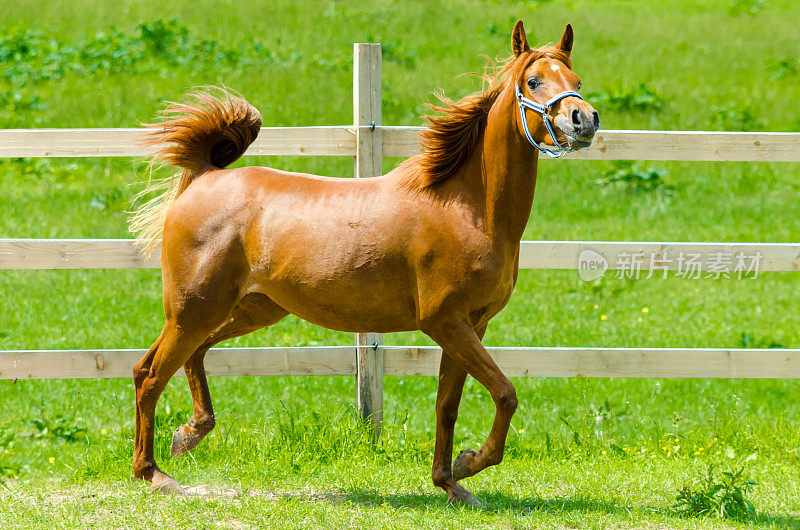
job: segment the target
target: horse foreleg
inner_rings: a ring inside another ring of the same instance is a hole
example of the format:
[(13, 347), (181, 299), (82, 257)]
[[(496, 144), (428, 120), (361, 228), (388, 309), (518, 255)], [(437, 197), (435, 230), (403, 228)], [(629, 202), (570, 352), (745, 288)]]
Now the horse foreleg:
[(453, 448), (454, 428), (457, 418), (458, 410), (467, 373), (460, 365), (449, 356), (447, 352), (443, 352), (440, 367), (436, 407), (436, 433), (433, 459), (432, 480), (434, 485), (441, 488), (448, 494), (449, 502), (463, 502), (468, 505), (476, 503), (474, 497), (452, 478), (451, 463)]
[(452, 464), (452, 478), (455, 482), (471, 476), (492, 465), (502, 462), (506, 438), (512, 417), (517, 407), (516, 392), (512, 384), (499, 368), (483, 346), (478, 335), (464, 318), (451, 321), (441, 321), (425, 331), (435, 341), (464, 369), (488, 390), (496, 406), (496, 413), (490, 433), (486, 441), (478, 451), (470, 449), (461, 452)]
[[(458, 410), (467, 373), (447, 352), (443, 352), (441, 359), (436, 407), (436, 435), (433, 461), (432, 480), (435, 486), (442, 488), (448, 494), (449, 502), (460, 502), (466, 505), (478, 505), (477, 499), (453, 479), (451, 465), (453, 449), (454, 427), (457, 420)], [(476, 331), (477, 337), (482, 338), (485, 331), (485, 325)]]

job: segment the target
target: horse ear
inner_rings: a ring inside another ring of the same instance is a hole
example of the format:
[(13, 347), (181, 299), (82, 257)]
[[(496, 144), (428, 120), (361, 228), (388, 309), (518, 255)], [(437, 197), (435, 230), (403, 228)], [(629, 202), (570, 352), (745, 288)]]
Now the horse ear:
[(572, 52), (574, 37), (572, 25), (568, 23), (562, 36), (556, 47), (565, 52), (568, 56)]
[(529, 51), (531, 49), (528, 43), (522, 20), (518, 20), (514, 27), (512, 35), (512, 49), (515, 56), (519, 56), (521, 53)]

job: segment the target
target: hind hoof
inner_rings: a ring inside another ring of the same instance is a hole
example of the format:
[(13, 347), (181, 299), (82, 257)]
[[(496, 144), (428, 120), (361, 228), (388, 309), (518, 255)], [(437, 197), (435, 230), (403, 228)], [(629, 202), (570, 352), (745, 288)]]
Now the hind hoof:
[(176, 457), (185, 453), (196, 447), (203, 438), (203, 436), (193, 433), (185, 432), (185, 426), (179, 426), (174, 433), (170, 450), (171, 456)]

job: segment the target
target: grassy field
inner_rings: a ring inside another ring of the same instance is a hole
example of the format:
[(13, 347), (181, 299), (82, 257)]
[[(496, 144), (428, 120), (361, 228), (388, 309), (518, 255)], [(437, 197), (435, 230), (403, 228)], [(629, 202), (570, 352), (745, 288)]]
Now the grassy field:
[[(175, 460), (167, 456), (171, 433), (192, 411), (185, 380), (171, 382), (158, 407), (156, 447), (159, 461), (186, 486), (210, 485), (216, 496), (174, 500), (150, 495), (142, 483), (129, 482), (133, 429), (133, 398), (131, 381), (0, 381), (0, 523), (4, 526), (228, 526), (543, 527), (800, 527), (800, 385), (791, 381), (517, 379), (520, 401), (504, 464), (464, 482), (487, 506), (480, 512), (449, 507), (429, 480), (436, 382), (432, 377), (385, 378), (386, 427), (379, 445), (372, 445), (353, 412), (354, 379), (345, 377), (237, 378), (211, 380), (219, 426), (193, 453)], [(459, 97), (479, 87), (476, 79), (456, 75), (483, 68), (482, 54), (506, 56), (514, 20), (524, 18), (531, 42), (557, 41), (567, 21), (576, 28), (575, 68), (606, 129), (800, 131), (800, 54), (796, 27), (800, 8), (789, 0), (551, 2), (236, 2), (196, 0), (169, 7), (151, 2), (11, 1), (0, 3), (0, 127), (133, 127), (194, 85), (223, 83), (243, 93), (261, 112), (266, 127), (351, 123), (352, 42), (383, 42), (383, 123), (416, 126), (434, 88)], [(795, 164), (559, 161), (543, 163), (526, 239), (651, 240), (792, 242), (800, 236), (800, 167)], [(574, 271), (523, 271), (512, 301), (488, 328), (486, 345), (665, 347), (800, 347), (796, 273), (766, 273), (753, 280), (616, 280), (585, 285)], [(0, 349), (148, 347), (162, 326), (159, 271), (0, 271)], [(0, 159), (0, 237), (127, 237), (125, 218), (144, 165), (131, 159)], [(718, 473), (741, 468), (757, 483), (747, 495), (758, 513), (752, 521), (681, 514), (673, 506), (683, 485), (698, 488), (710, 466)], [(352, 336), (320, 329), (291, 317), (272, 327), (226, 345), (286, 345), (352, 344)], [(457, 427), (456, 448), (479, 446), (488, 430), (493, 409), (488, 393), (469, 379)], [(352, 160), (344, 158), (248, 158), (238, 164), (258, 164), (344, 177), (352, 174)], [(601, 185), (597, 181), (616, 170), (632, 176), (633, 186)], [(430, 344), (419, 334), (387, 335), (388, 344)], [(660, 174), (646, 190), (634, 184)]]

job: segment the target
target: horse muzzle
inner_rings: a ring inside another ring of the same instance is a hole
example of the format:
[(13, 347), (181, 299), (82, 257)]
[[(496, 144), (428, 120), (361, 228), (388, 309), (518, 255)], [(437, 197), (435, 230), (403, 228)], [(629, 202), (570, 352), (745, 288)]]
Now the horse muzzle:
[(579, 101), (580, 105), (576, 104), (570, 105), (571, 108), (565, 109), (565, 112), (559, 114), (554, 121), (556, 126), (561, 130), (566, 138), (571, 149), (579, 149), (589, 147), (600, 125), (598, 113), (587, 103), (583, 101)]

